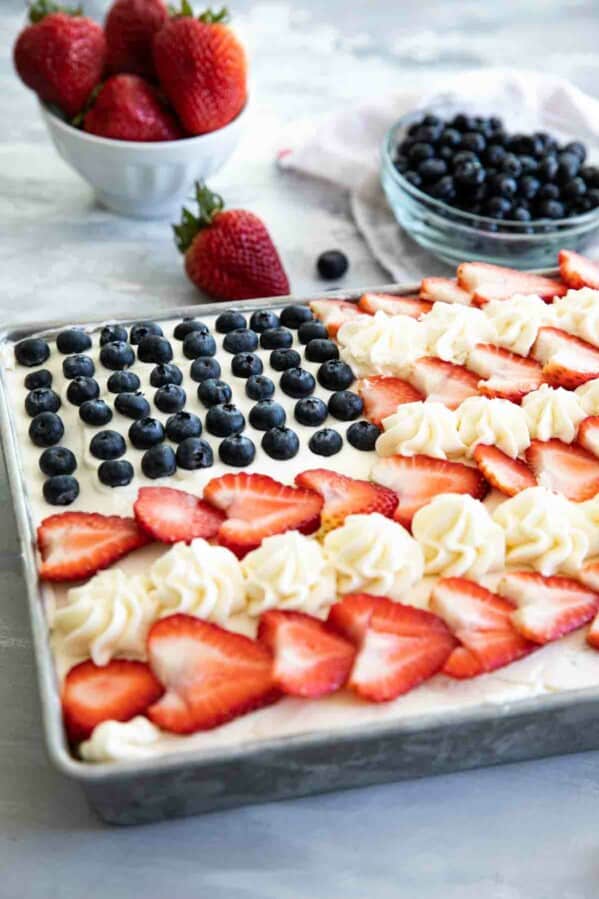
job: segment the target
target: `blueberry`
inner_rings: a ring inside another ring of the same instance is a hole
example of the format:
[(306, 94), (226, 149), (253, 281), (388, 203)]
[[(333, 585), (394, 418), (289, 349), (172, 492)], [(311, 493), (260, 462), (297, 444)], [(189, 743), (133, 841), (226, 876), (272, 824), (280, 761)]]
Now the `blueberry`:
[(133, 467), (129, 461), (122, 459), (117, 460), (107, 460), (101, 463), (98, 469), (98, 476), (100, 481), (105, 485), (113, 488), (128, 485), (132, 480), (134, 476), (134, 471)]
[(304, 323), (298, 328), (298, 339), (301, 344), (306, 345), (312, 340), (319, 339), (328, 339), (328, 333), (324, 324), (320, 321), (316, 320), (312, 320)]
[(171, 361), (173, 357), (173, 351), (169, 342), (165, 337), (155, 334), (148, 334), (140, 339), (137, 352), (139, 361), (150, 363), (166, 363)]
[(525, 175), (519, 180), (518, 187), (518, 191), (521, 196), (527, 199), (533, 199), (537, 194), (541, 186), (541, 184), (538, 178), (532, 175)]
[(481, 163), (478, 157), (473, 151), (462, 150), (454, 155), (453, 160), (454, 170), (459, 166), (465, 163), (470, 163), (477, 168), (481, 168)]
[(541, 179), (547, 181), (553, 181), (557, 174), (558, 170), (558, 162), (556, 157), (551, 155), (545, 157), (540, 160), (538, 170), (538, 174)]
[(61, 405), (61, 400), (59, 395), (50, 388), (36, 388), (29, 393), (25, 400), (25, 408), (28, 415), (32, 417), (42, 412), (57, 412)]
[(454, 180), (452, 176), (447, 175), (439, 179), (439, 181), (431, 187), (430, 194), (437, 199), (449, 203), (456, 198), (456, 188)]
[(558, 199), (560, 196), (560, 187), (556, 184), (550, 183), (546, 183), (541, 186), (537, 194), (537, 200)]
[(516, 133), (509, 136), (506, 145), (510, 152), (516, 154), (531, 154), (535, 152), (535, 140), (534, 136), (521, 133)]
[(171, 416), (167, 419), (165, 429), (167, 438), (175, 443), (180, 443), (190, 437), (199, 437), (202, 432), (202, 424), (200, 419), (197, 415), (184, 411), (180, 411)]
[(279, 327), (280, 321), (278, 315), (272, 311), (268, 310), (259, 310), (252, 314), (249, 325), (251, 329), (257, 333), (261, 333), (266, 330)]
[(24, 385), (28, 390), (32, 390), (40, 388), (47, 388), (51, 387), (53, 379), (51, 372), (45, 369), (41, 369), (30, 373), (24, 378)]
[(245, 426), (245, 419), (242, 413), (233, 404), (227, 403), (222, 403), (209, 408), (205, 421), (208, 432), (219, 437), (223, 437), (242, 432)]
[(146, 417), (150, 414), (150, 405), (144, 396), (140, 393), (132, 393), (126, 392), (117, 395), (114, 402), (115, 409), (124, 416), (136, 420)]
[(507, 153), (499, 167), (502, 172), (515, 178), (519, 177), (522, 173), (522, 165), (519, 158), (512, 153)]
[(451, 125), (458, 130), (462, 132), (466, 132), (474, 130), (476, 124), (474, 118), (463, 113), (460, 113), (455, 115), (451, 122)]
[(440, 146), (445, 146), (455, 148), (459, 146), (462, 137), (461, 132), (454, 128), (450, 127), (446, 127), (444, 131), (441, 134), (438, 141)]
[(98, 384), (92, 377), (76, 377), (70, 383), (67, 389), (67, 398), (70, 403), (76, 406), (81, 406), (84, 402), (98, 398), (100, 394), (100, 389)]
[(579, 174), (585, 181), (588, 187), (599, 188), (599, 167), (593, 166), (583, 166), (580, 171)]
[(127, 342), (128, 338), (127, 330), (123, 326), (116, 324), (110, 324), (103, 327), (101, 331), (99, 340), (100, 346), (104, 346), (105, 344), (115, 342)]
[(586, 193), (586, 184), (582, 177), (577, 176), (564, 184), (561, 190), (561, 195), (563, 199), (569, 202), (575, 202)]
[(272, 458), (278, 460), (287, 460), (292, 458), (299, 452), (299, 439), (296, 433), (291, 429), (284, 427), (275, 427), (266, 432), (262, 438), (261, 445), (264, 451)]
[(104, 344), (100, 351), (100, 362), (106, 368), (113, 371), (122, 370), (131, 366), (135, 360), (135, 355), (131, 346), (127, 343), (123, 341), (115, 341)]
[(490, 166), (494, 167), (498, 167), (506, 156), (506, 150), (501, 144), (489, 144), (484, 155), (485, 162)]
[(486, 149), (486, 141), (484, 137), (480, 132), (472, 131), (463, 133), (460, 145), (461, 149), (471, 151), (479, 155)]
[(276, 349), (271, 352), (269, 362), (271, 367), (276, 371), (283, 371), (292, 368), (298, 368), (301, 364), (301, 356), (295, 349)]
[(272, 400), (268, 399), (259, 402), (249, 411), (249, 422), (251, 426), (257, 430), (265, 431), (275, 427), (281, 427), (285, 424), (286, 418), (286, 413), (282, 406)]
[(365, 420), (361, 420), (351, 425), (348, 429), (346, 435), (348, 442), (356, 449), (363, 451), (370, 451), (374, 450), (376, 441), (381, 432), (377, 426)]
[(193, 470), (212, 467), (213, 463), (213, 451), (209, 444), (205, 441), (195, 437), (188, 437), (179, 444), (176, 453), (176, 462), (179, 467), (186, 470)]
[(511, 218), (516, 221), (525, 222), (531, 221), (532, 217), (529, 209), (521, 205), (514, 207), (511, 214)]
[(156, 445), (163, 441), (165, 435), (163, 426), (160, 421), (150, 417), (146, 417), (133, 422), (129, 429), (128, 434), (130, 440), (133, 446), (138, 449), (147, 449)]
[(107, 388), (111, 393), (134, 392), (140, 389), (141, 383), (137, 374), (129, 371), (117, 371), (109, 376), (107, 383)]
[(324, 428), (314, 433), (309, 441), (309, 449), (315, 454), (323, 456), (331, 456), (337, 453), (341, 450), (343, 443), (341, 435), (333, 429), (329, 428)]
[(56, 413), (48, 412), (43, 412), (32, 419), (29, 429), (29, 437), (36, 446), (45, 447), (52, 446), (60, 442), (64, 434), (64, 427), (61, 419)]
[(183, 375), (179, 367), (173, 363), (163, 363), (154, 367), (150, 375), (150, 383), (152, 387), (158, 388), (163, 387), (169, 384), (181, 385), (183, 380)]
[(363, 413), (363, 401), (359, 395), (347, 390), (341, 390), (332, 394), (328, 403), (328, 410), (332, 416), (342, 421), (349, 421), (357, 418)]
[(81, 355), (67, 356), (63, 361), (62, 366), (63, 374), (66, 379), (72, 379), (80, 377), (92, 377), (95, 371), (95, 367), (93, 361), (89, 356)]
[(447, 174), (447, 165), (445, 161), (441, 159), (433, 158), (424, 161), (420, 163), (417, 171), (424, 183), (429, 183), (435, 181)]
[(303, 399), (298, 400), (295, 406), (294, 413), (296, 419), (300, 424), (311, 427), (318, 426), (324, 422), (328, 414), (327, 405), (318, 397), (311, 396)]
[(280, 386), (284, 393), (293, 398), (299, 399), (308, 396), (314, 391), (316, 384), (314, 377), (311, 373), (304, 369), (298, 368), (294, 368), (284, 371), (280, 380)]
[(203, 322), (199, 320), (188, 318), (178, 323), (175, 327), (173, 334), (174, 339), (181, 341), (189, 334), (194, 332), (209, 333), (209, 327)]
[(236, 329), (227, 333), (223, 341), (223, 349), (232, 354), (236, 354), (242, 352), (253, 352), (258, 347), (258, 337), (256, 333), (247, 329)]
[(508, 218), (512, 209), (512, 204), (511, 200), (503, 196), (495, 196), (489, 198), (486, 202), (483, 207), (485, 214), (493, 218), (499, 219)]
[(51, 505), (64, 506), (69, 505), (76, 500), (79, 494), (79, 485), (77, 481), (74, 477), (67, 475), (56, 475), (48, 479), (43, 486), (43, 494), (46, 501)]
[(320, 366), (317, 377), (320, 385), (331, 391), (344, 390), (350, 387), (354, 380), (354, 375), (352, 370), (345, 362), (338, 360), (328, 360)]
[(220, 314), (217, 318), (215, 324), (215, 328), (218, 333), (226, 334), (235, 330), (247, 329), (247, 323), (245, 317), (242, 313), (234, 311), (227, 311)]
[(570, 154), (577, 156), (581, 164), (585, 162), (587, 154), (585, 146), (582, 142), (574, 141), (569, 143), (564, 147), (564, 151)]
[[(413, 170), (409, 170), (404, 173), (404, 179), (413, 186), (417, 188), (421, 187), (423, 183), (423, 179), (419, 173)], [(429, 161), (435, 161), (434, 159)], [(422, 163), (423, 165), (426, 163)]]
[(271, 379), (262, 375), (257, 376), (251, 376), (246, 382), (245, 388), (247, 396), (251, 399), (258, 401), (268, 399), (275, 393), (275, 386)]
[(140, 321), (132, 325), (130, 332), (130, 340), (131, 344), (136, 345), (140, 343), (142, 339), (149, 335), (163, 336), (163, 330), (157, 323), (149, 321)]
[(58, 475), (70, 475), (77, 469), (77, 462), (75, 456), (71, 450), (65, 447), (59, 446), (53, 446), (44, 450), (39, 459), (39, 467), (42, 473), (50, 477)]
[(250, 464), (254, 460), (256, 451), (254, 443), (247, 436), (237, 435), (226, 437), (219, 446), (219, 457), (224, 464), (236, 467), (244, 467)]
[(147, 478), (154, 479), (171, 476), (176, 472), (177, 465), (175, 452), (169, 445), (156, 445), (147, 450), (144, 454), (141, 461), (142, 472)]
[(538, 206), (538, 212), (541, 218), (559, 219), (564, 217), (565, 213), (565, 208), (563, 204), (557, 200), (547, 199), (540, 202)]
[(435, 154), (433, 146), (427, 142), (417, 141), (411, 145), (407, 153), (408, 158), (412, 164), (416, 164), (428, 159), (432, 158)]
[(564, 152), (559, 154), (558, 159), (557, 179), (560, 183), (564, 183), (577, 176), (581, 163), (580, 159), (576, 154)]
[(124, 438), (119, 432), (112, 430), (105, 430), (99, 432), (92, 437), (89, 447), (91, 454), (95, 457), (104, 460), (114, 459), (118, 458), (124, 454), (126, 450), (126, 446)]
[(522, 175), (535, 174), (538, 170), (538, 160), (532, 156), (528, 155), (521, 155), (519, 158), (520, 162)]
[(211, 334), (198, 331), (195, 331), (188, 334), (183, 341), (183, 353), (186, 358), (194, 360), (201, 357), (212, 357), (216, 355), (217, 348), (215, 339)]
[(219, 404), (228, 403), (232, 397), (232, 392), (230, 387), (225, 381), (214, 379), (207, 379), (199, 384), (197, 390), (198, 399), (207, 407), (211, 407)]
[(337, 345), (332, 341), (328, 339), (313, 339), (306, 345), (305, 356), (306, 360), (319, 363), (331, 360), (338, 359), (339, 355), (339, 351)]
[(443, 128), (443, 123), (437, 120), (434, 124), (430, 124), (423, 122), (423, 124), (417, 128), (413, 135), (416, 140), (425, 142), (436, 143), (441, 135)]
[(220, 378), (221, 372), (221, 367), (218, 361), (213, 357), (200, 357), (192, 362), (190, 369), (190, 376), (193, 381), (198, 382), (204, 381), (210, 379), (216, 379)]
[(92, 399), (83, 402), (79, 408), (79, 415), (81, 420), (86, 424), (93, 426), (104, 426), (110, 422), (113, 414), (111, 409), (103, 399)]
[(158, 389), (154, 395), (154, 404), (161, 412), (169, 414), (175, 413), (181, 411), (185, 405), (186, 401), (186, 393), (183, 388), (175, 384), (170, 384)]
[(263, 349), (271, 349), (287, 348), (291, 347), (293, 342), (293, 337), (292, 332), (281, 326), (280, 328), (268, 329), (263, 332), (260, 337), (260, 344)]
[(50, 348), (47, 342), (39, 338), (26, 338), (15, 345), (14, 349), (16, 361), (20, 364), (29, 367), (37, 366), (42, 364), (50, 357)]
[(394, 161), (394, 165), (398, 172), (404, 174), (409, 168), (410, 163), (406, 157), (400, 154), (396, 156)]
[[(339, 250), (329, 250), (320, 254), (317, 260), (317, 270), (321, 278), (325, 280), (335, 280), (344, 276), (349, 268), (349, 261), (347, 255), (343, 252)], [(281, 322), (289, 327), (293, 327), (287, 324), (282, 315)]]
[(475, 187), (483, 183), (486, 177), (486, 171), (477, 164), (472, 161), (468, 160), (459, 164), (455, 167), (453, 176), (456, 184), (466, 187)]
[(505, 173), (499, 173), (489, 178), (489, 189), (492, 195), (497, 196), (501, 196), (510, 198), (514, 196), (518, 189), (518, 184), (515, 178)]
[(82, 330), (77, 328), (69, 328), (59, 333), (56, 338), (56, 345), (59, 352), (66, 354), (81, 353), (88, 349), (92, 346), (92, 341), (89, 335)]
[(231, 363), (232, 374), (237, 377), (243, 378), (247, 378), (253, 375), (258, 375), (262, 373), (263, 369), (263, 363), (259, 357), (252, 353), (239, 353), (234, 356)]

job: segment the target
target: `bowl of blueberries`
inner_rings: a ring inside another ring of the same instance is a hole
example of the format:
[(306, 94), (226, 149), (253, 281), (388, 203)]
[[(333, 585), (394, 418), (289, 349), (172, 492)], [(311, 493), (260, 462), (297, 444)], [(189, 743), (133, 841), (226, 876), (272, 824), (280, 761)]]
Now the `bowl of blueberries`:
[(465, 259), (506, 265), (522, 269), (554, 267), (558, 249), (584, 250), (599, 230), (599, 170), (589, 158), (595, 150), (558, 127), (554, 135), (542, 130), (510, 131), (499, 116), (471, 115), (445, 105), (412, 112), (400, 118), (387, 134), (382, 148), (381, 183), (395, 218), (417, 243), (453, 266)]

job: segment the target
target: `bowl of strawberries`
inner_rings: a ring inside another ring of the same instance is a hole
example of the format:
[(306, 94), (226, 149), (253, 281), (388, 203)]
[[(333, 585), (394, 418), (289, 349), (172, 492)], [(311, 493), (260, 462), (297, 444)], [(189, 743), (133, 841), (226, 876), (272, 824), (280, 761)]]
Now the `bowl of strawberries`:
[(140, 218), (158, 218), (170, 215), (190, 193), (195, 181), (206, 179), (223, 167), (239, 142), (247, 112), (247, 65), (243, 47), (227, 23), (227, 10), (207, 11), (196, 17), (187, 0), (181, 0), (180, 10), (167, 9), (164, 0), (114, 0), (102, 25), (83, 15), (81, 10), (58, 7), (50, 0), (36, 0), (29, 10), (29, 21), (14, 45), (14, 63), (19, 77), (39, 98), (41, 115), (59, 155), (93, 188), (98, 203), (120, 214)]

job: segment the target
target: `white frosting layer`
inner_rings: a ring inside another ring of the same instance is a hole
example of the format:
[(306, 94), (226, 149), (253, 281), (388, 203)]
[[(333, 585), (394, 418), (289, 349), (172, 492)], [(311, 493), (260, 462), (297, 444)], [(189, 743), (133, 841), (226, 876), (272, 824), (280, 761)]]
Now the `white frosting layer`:
[(477, 445), (482, 444), (496, 446), (512, 458), (521, 455), (530, 443), (530, 439), (525, 415), (521, 407), (507, 400), (479, 396), (466, 399), (456, 410), (458, 436), (466, 447), (468, 455), (472, 455)]
[(569, 332), (599, 347), (599, 291), (588, 288), (583, 288), (579, 290), (569, 290), (563, 298), (556, 298), (552, 305), (553, 323), (556, 327)]
[(493, 342), (515, 353), (526, 356), (529, 352), (536, 339), (539, 328), (551, 321), (551, 314), (550, 307), (538, 296), (517, 295), (507, 300), (497, 300), (487, 303), (484, 308), (484, 315), (493, 325), (495, 329), (495, 338)]
[(587, 382), (576, 389), (574, 392), (580, 404), (588, 416), (594, 416), (599, 415), (599, 377)]
[(544, 383), (540, 388), (526, 395), (522, 401), (522, 408), (525, 414), (531, 439), (538, 439), (542, 441), (558, 438), (566, 443), (570, 443), (575, 439), (580, 422), (586, 417), (586, 413), (575, 393), (563, 388), (555, 389)]
[(389, 316), (380, 310), (368, 321), (359, 320), (346, 322), (340, 329), (337, 336), (341, 358), (345, 360), (359, 376), (377, 375), (404, 376), (408, 373), (412, 362), (425, 353), (427, 330), (425, 324), (406, 316)]
[(464, 446), (458, 435), (456, 413), (440, 402), (419, 402), (401, 404), (395, 413), (383, 420), (384, 433), (377, 439), (376, 452), (383, 457), (399, 454), (406, 456), (422, 454), (444, 459), (452, 455), (463, 454)]
[(495, 328), (492, 321), (488, 319), (482, 311), (474, 307), (437, 302), (424, 320), (427, 337), (427, 353), (453, 363), (463, 364), (467, 359), (468, 355), (477, 343), (493, 342), (495, 337)]
[(107, 720), (96, 726), (90, 738), (79, 745), (79, 754), (86, 761), (95, 762), (125, 761), (146, 759), (155, 755), (156, 744), (162, 735), (161, 731), (146, 718), (142, 716), (138, 716), (127, 722), (120, 722), (113, 720)]

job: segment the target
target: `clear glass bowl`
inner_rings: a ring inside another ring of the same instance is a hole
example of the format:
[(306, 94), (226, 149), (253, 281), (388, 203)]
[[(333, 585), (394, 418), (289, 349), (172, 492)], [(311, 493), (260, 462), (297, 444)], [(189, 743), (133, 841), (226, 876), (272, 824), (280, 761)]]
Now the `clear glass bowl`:
[[(383, 141), (381, 167), (381, 183), (395, 218), (416, 242), (444, 261), (456, 265), (465, 260), (501, 264), (520, 269), (553, 268), (556, 264), (558, 251), (564, 248), (583, 252), (599, 231), (599, 208), (575, 217), (556, 220), (544, 219), (526, 223), (501, 221), (459, 210), (426, 194), (404, 179), (393, 164), (397, 147), (403, 140), (409, 127), (423, 115), (431, 112), (446, 118), (448, 109), (426, 108), (404, 115), (390, 130)], [(556, 136), (561, 137), (558, 129), (553, 129)]]

